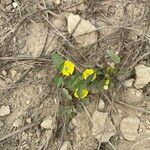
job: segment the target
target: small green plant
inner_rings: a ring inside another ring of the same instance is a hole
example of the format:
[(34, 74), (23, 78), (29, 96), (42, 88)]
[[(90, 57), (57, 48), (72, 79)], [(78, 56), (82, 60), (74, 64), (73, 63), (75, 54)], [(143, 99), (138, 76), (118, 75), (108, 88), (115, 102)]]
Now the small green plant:
[(110, 58), (115, 64), (119, 64), (120, 62), (120, 57), (116, 54), (115, 54), (114, 50), (108, 50), (107, 53)]
[[(75, 64), (69, 60), (64, 60), (60, 55), (56, 53), (52, 53), (52, 58), (56, 71), (57, 71), (55, 77), (54, 76), (54, 81), (57, 87), (60, 88), (60, 87), (64, 89), (63, 93), (67, 98), (68, 99), (72, 99), (73, 94), (74, 96), (74, 97), (81, 100), (86, 99), (89, 93), (98, 93), (102, 90), (108, 90), (111, 85), (112, 81), (111, 82), (111, 77), (114, 73), (115, 71), (114, 67), (108, 66), (106, 69), (102, 68), (95, 69), (91, 68), (88, 68), (83, 71), (83, 73), (79, 73), (75, 68)], [(108, 54), (112, 60), (113, 61), (116, 63), (119, 63), (120, 61), (120, 57), (111, 52), (108, 52)]]

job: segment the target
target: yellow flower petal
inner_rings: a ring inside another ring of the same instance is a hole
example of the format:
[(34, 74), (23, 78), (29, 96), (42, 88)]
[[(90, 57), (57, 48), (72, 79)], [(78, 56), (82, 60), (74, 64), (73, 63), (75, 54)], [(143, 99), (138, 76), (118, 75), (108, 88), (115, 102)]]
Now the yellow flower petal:
[(73, 74), (74, 70), (74, 64), (70, 61), (66, 60), (64, 63), (62, 71), (62, 73), (64, 76), (68, 76)]
[(96, 74), (94, 70), (92, 69), (86, 69), (83, 73), (82, 77), (84, 78), (82, 79), (88, 79), (86, 78), (94, 73), (94, 77), (93, 77), (92, 81), (96, 78)]
[[(88, 94), (88, 90), (87, 89), (83, 89), (82, 92), (82, 94), (81, 99), (85, 98)], [(79, 99), (78, 93), (78, 89), (76, 89), (74, 95), (75, 97)]]

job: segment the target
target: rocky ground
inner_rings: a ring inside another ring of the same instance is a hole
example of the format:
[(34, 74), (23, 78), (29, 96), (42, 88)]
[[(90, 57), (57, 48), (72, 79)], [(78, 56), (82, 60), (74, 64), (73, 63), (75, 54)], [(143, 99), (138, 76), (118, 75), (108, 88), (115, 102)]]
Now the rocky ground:
[[(0, 105), (0, 150), (150, 150), (150, 66), (150, 5), (149, 0), (100, 0), (43, 0), (39, 1), (27, 0), (1, 0), (0, 5)], [(117, 75), (113, 80), (114, 85), (110, 90), (100, 92), (99, 94), (89, 95), (89, 101), (80, 104), (74, 97), (72, 102), (73, 106), (73, 113), (68, 113), (65, 99), (62, 94), (61, 89), (56, 88), (53, 81), (55, 71), (51, 59), (51, 53), (55, 51), (63, 57), (71, 59), (81, 71), (88, 67), (106, 67), (110, 62), (106, 52), (111, 49), (114, 49), (116, 54), (120, 55), (121, 61), (116, 67), (118, 71)]]

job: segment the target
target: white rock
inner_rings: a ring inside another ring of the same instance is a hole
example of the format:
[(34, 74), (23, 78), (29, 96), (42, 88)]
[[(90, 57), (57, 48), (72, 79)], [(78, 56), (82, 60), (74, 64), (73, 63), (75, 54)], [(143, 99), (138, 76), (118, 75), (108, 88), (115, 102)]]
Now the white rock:
[(85, 34), (88, 33), (89, 33), (96, 30), (96, 28), (88, 21), (81, 18), (80, 17), (79, 15), (70, 14), (68, 17), (68, 30), (70, 34), (71, 34), (80, 20), (82, 21), (80, 23), (73, 34), (74, 37), (80, 36)]
[(105, 104), (103, 100), (104, 99), (100, 99), (99, 103), (98, 108), (101, 110), (105, 108)]
[(4, 105), (0, 107), (0, 116), (4, 116), (10, 114), (10, 109), (8, 105), (6, 106), (4, 106)]
[[(77, 43), (81, 44), (81, 46), (85, 47), (90, 45), (96, 42), (97, 39), (96, 32), (95, 33), (96, 29), (95, 26), (93, 26), (90, 22), (90, 21), (83, 19), (81, 19), (79, 15), (70, 14), (68, 17), (68, 32), (75, 38)], [(74, 32), (75, 27), (76, 29)], [(78, 24), (79, 22), (79, 26)], [(77, 29), (76, 27), (77, 25)], [(73, 31), (73, 35), (72, 33)]]
[(125, 118), (121, 121), (120, 128), (121, 131), (123, 136), (126, 140), (133, 141), (135, 140), (138, 134), (138, 129), (140, 124), (140, 120), (136, 117), (128, 116), (130, 117)]
[(28, 124), (32, 123), (32, 122), (31, 118), (27, 118), (26, 121)]
[(6, 70), (3, 70), (2, 73), (5, 77), (7, 74)]
[(28, 100), (27, 99), (26, 104), (30, 104), (31, 102), (32, 101)]
[(69, 141), (65, 141), (60, 149), (61, 150), (70, 150), (71, 148), (71, 143)]
[(135, 79), (128, 79), (130, 80), (126, 80), (124, 83), (124, 86), (127, 87), (132, 87), (134, 80)]
[(0, 128), (3, 127), (4, 124), (1, 120), (0, 123)]
[(135, 67), (136, 76), (136, 80), (134, 86), (138, 89), (142, 88), (147, 84), (150, 82), (150, 67), (148, 67), (142, 64), (139, 64), (139, 65)]
[(18, 3), (17, 2), (13, 2), (12, 4), (13, 8), (17, 8), (18, 7)]
[(61, 0), (51, 0), (57, 5), (59, 5), (61, 2)]
[(116, 131), (115, 127), (112, 123), (109, 117), (108, 118), (108, 113), (106, 113), (95, 111), (92, 118), (93, 125), (92, 132), (96, 139), (97, 139), (101, 142), (107, 142), (114, 134), (115, 136)]
[(17, 71), (13, 69), (12, 68), (11, 73), (12, 77), (14, 77), (17, 73)]
[(16, 120), (13, 122), (13, 127), (20, 127), (21, 126), (23, 121), (22, 118), (20, 118)]
[(47, 129), (52, 129), (50, 130), (54, 129), (55, 125), (55, 119), (50, 116), (51, 117), (46, 118), (41, 124), (41, 127)]

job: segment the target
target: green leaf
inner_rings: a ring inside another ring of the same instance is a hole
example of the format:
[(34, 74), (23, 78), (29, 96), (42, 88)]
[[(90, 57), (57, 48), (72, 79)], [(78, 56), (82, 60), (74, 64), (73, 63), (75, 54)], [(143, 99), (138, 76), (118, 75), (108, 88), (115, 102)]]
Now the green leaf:
[(60, 87), (63, 81), (63, 78), (61, 76), (57, 75), (54, 77), (54, 81), (57, 87)]
[(78, 88), (77, 95), (80, 97), (78, 98), (82, 98), (83, 89), (86, 89), (86, 83), (83, 81), (82, 81), (77, 88)]
[(65, 81), (65, 83), (69, 89), (74, 90), (78, 84), (82, 81), (82, 77), (80, 75), (76, 74), (74, 75), (72, 75), (69, 79), (68, 77)]
[(120, 63), (120, 57), (119, 56), (115, 54), (114, 50), (108, 50), (107, 53), (112, 61), (117, 64)]
[(72, 96), (71, 96), (66, 88), (62, 88), (62, 94), (64, 98), (67, 98), (65, 99), (71, 101), (72, 100)]
[(67, 106), (60, 108), (59, 112), (59, 116), (67, 115), (67, 117), (72, 118), (75, 116), (75, 112), (73, 111), (73, 107), (71, 106)]
[(86, 80), (86, 83), (90, 83), (93, 79), (94, 77), (94, 73), (90, 75), (86, 78), (85, 82)]
[(54, 65), (55, 63), (55, 67), (59, 72), (62, 67), (61, 66), (64, 62), (64, 61), (60, 55), (54, 52), (51, 54)]

